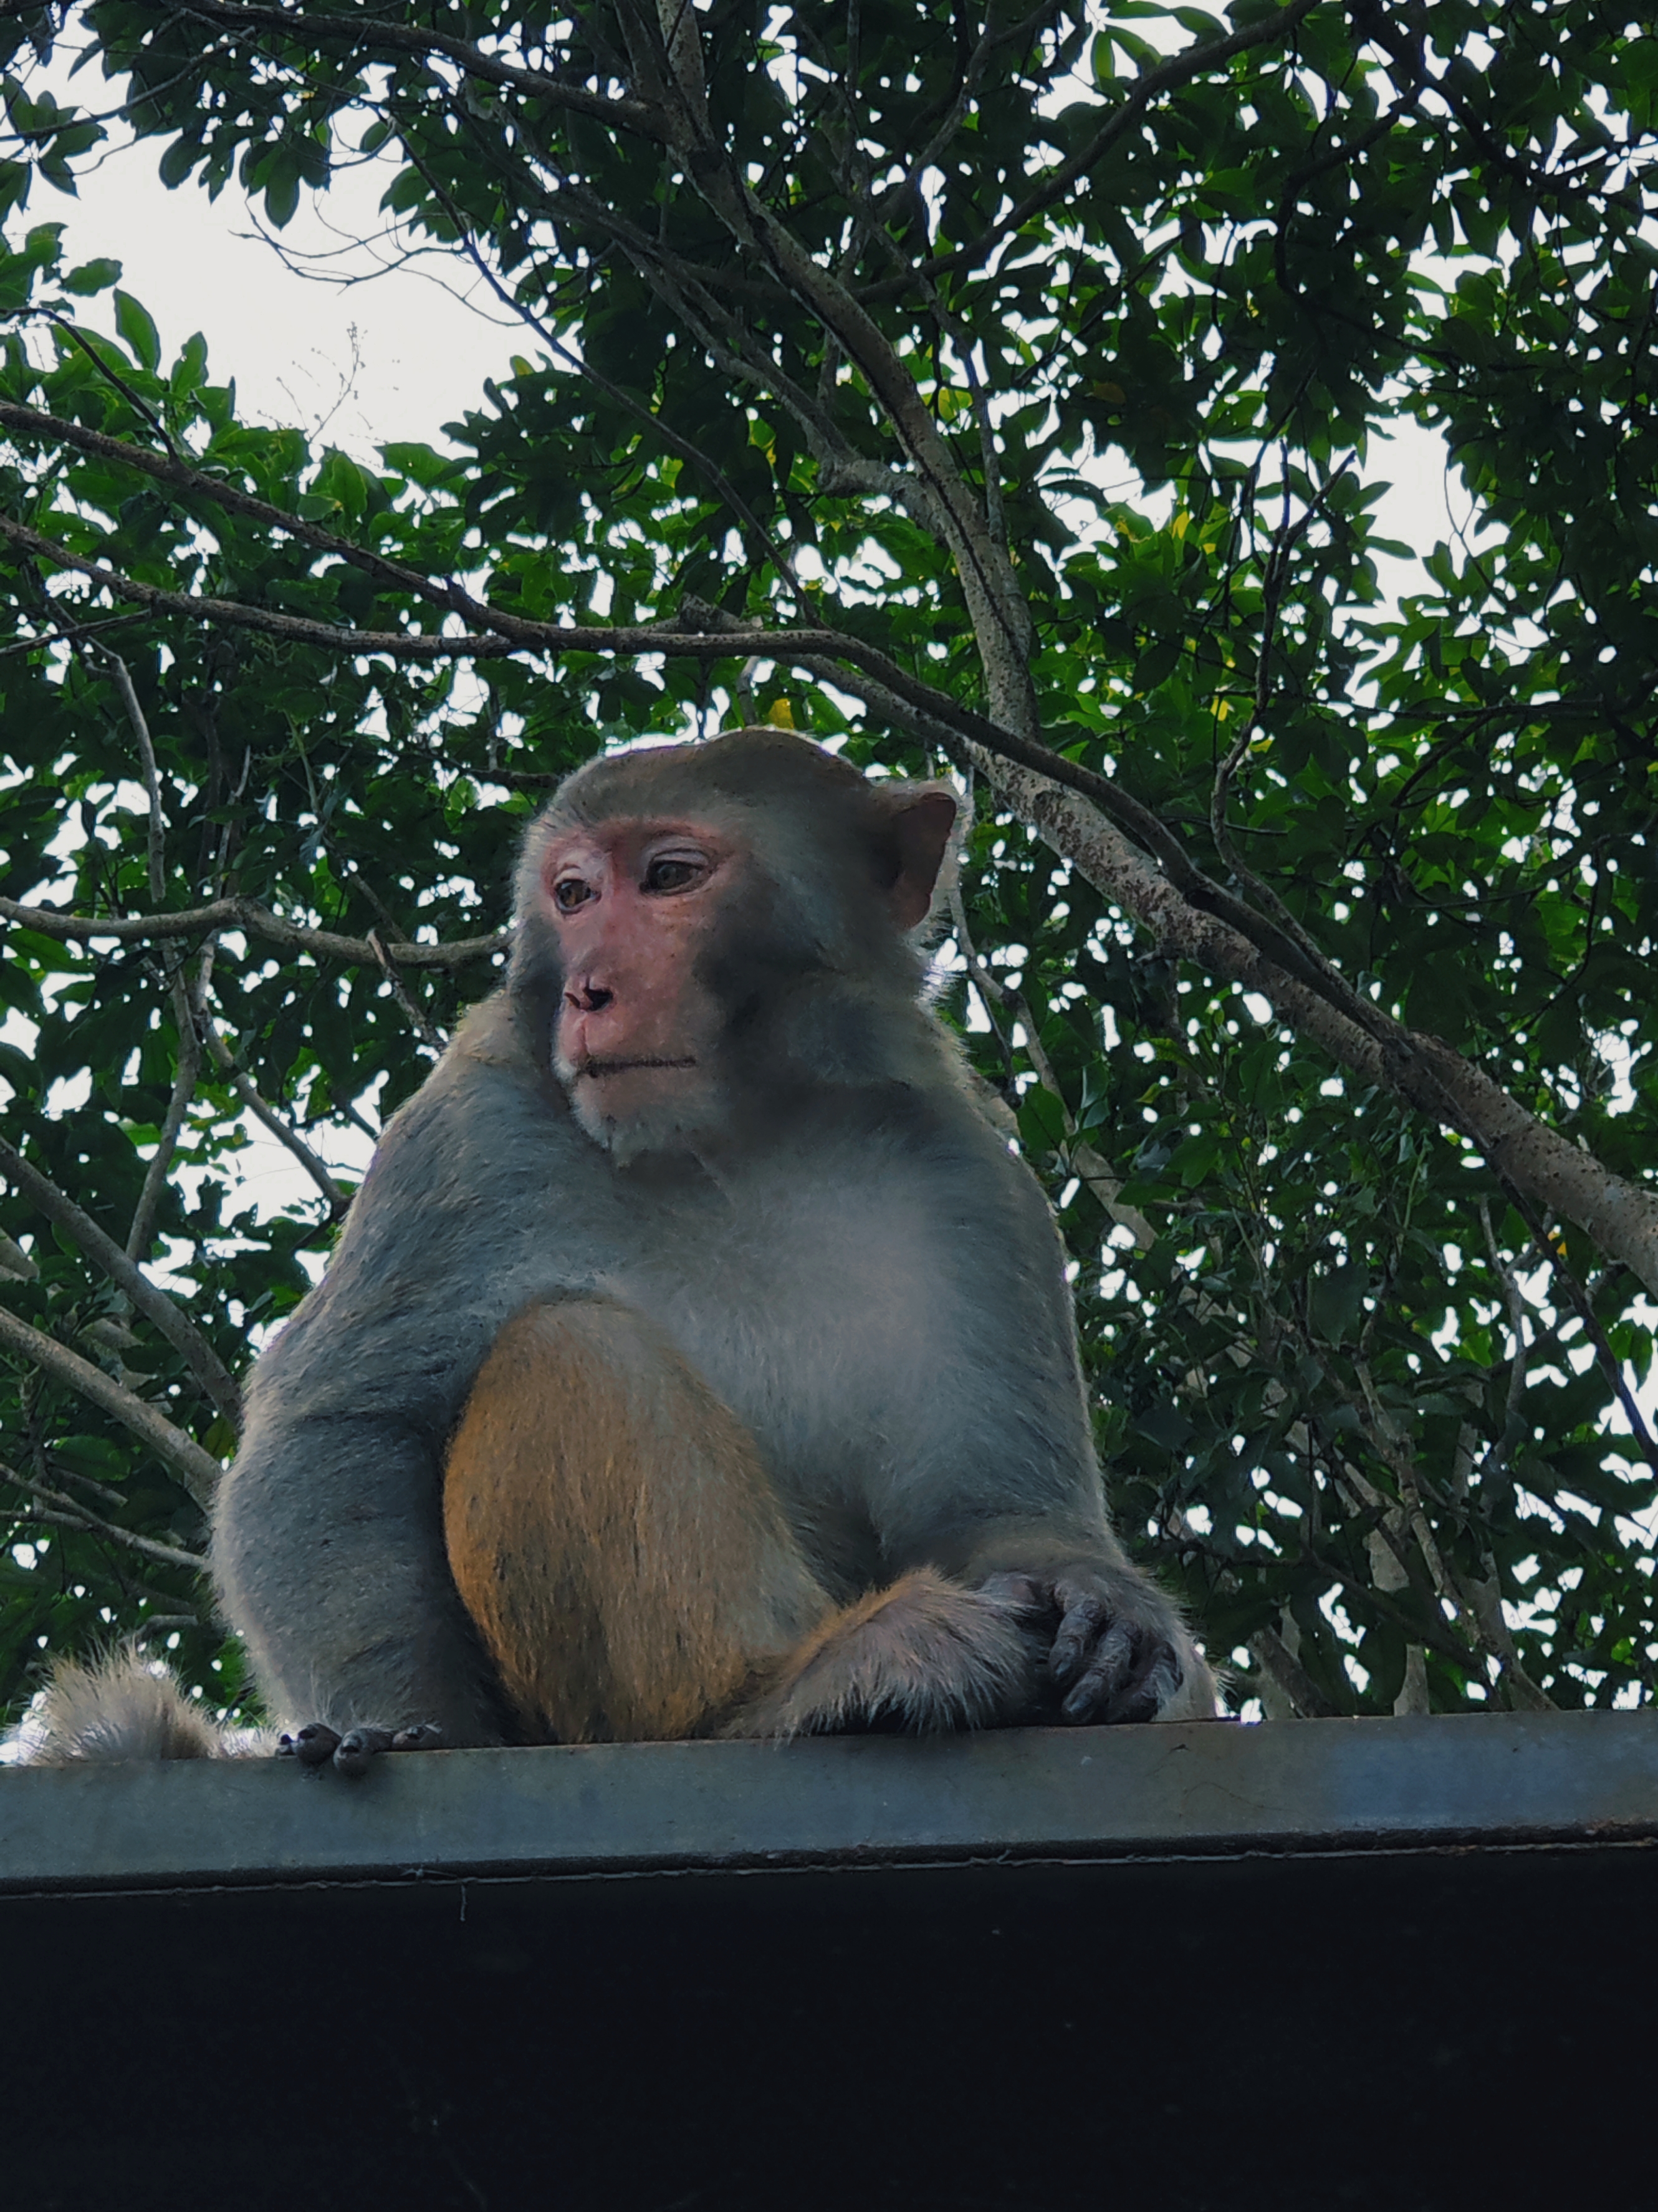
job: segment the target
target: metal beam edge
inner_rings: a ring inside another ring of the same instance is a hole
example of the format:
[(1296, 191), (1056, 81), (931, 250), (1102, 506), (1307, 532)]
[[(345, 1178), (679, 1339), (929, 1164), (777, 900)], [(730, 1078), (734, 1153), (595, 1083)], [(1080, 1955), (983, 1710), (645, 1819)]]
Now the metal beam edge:
[(0, 1769), (0, 1896), (72, 1890), (407, 1880), (434, 1875), (519, 1875), (985, 1858), (1179, 1856), (1546, 1842), (1608, 1843), (1658, 1837), (1658, 1711), (1549, 1713), (1010, 1731), (919, 1741), (885, 1737), (573, 1747), (391, 1755), (359, 1783), (268, 1759)]

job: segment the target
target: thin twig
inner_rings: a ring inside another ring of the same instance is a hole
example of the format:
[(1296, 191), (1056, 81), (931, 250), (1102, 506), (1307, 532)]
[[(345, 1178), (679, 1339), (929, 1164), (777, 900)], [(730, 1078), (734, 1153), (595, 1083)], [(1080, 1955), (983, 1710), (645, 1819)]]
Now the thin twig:
[(1406, 1521), (1441, 1604), (1452, 1608), (1469, 1643), (1508, 1679), (1514, 1703), (1530, 1711), (1552, 1709), (1553, 1702), (1527, 1674), (1510, 1638), (1492, 1635), (1487, 1607), (1483, 1612), (1445, 1559), (1425, 1511), (1414, 1455), (1406, 1436), (1382, 1403), (1366, 1362), (1356, 1359), (1353, 1365), (1370, 1418), (1367, 1426), (1374, 1447), (1393, 1474)]
[(100, 376), (117, 390), (154, 432), (173, 459), (178, 459), (178, 450), (162, 420), (121, 374), (94, 347), (85, 334), (68, 318), (48, 307), (39, 307), (32, 310), (64, 333), (94, 363)]
[(331, 1218), (338, 1220), (349, 1209), (351, 1196), (336, 1182), (325, 1163), (260, 1092), (222, 1035), (210, 1012), (203, 1008), (203, 1031), (211, 1057), (234, 1091), (256, 1119), (288, 1151), (315, 1185), (328, 1204)]
[(367, 941), (374, 952), (398, 1006), (422, 1041), (441, 1053), (448, 1041), (410, 997), (398, 974), (397, 965), (375, 930), (370, 930)]
[[(155, 1220), (171, 1170), (178, 1139), (193, 1097), (201, 1066), (201, 1048), (194, 1009), (182, 959), (163, 960), (179, 1045), (175, 1077), (155, 1152), (147, 1168), (126, 1242), (127, 1256), (135, 1261), (147, 1255), (154, 1241)], [(147, 872), (151, 902), (159, 903), (165, 893), (165, 824), (159, 770), (151, 734), (126, 663), (109, 648), (93, 647), (95, 659), (112, 673), (137, 744), (148, 795)]]
[(151, 902), (160, 905), (165, 890), (165, 823), (158, 764), (152, 737), (126, 662), (111, 648), (98, 645), (89, 649), (112, 677), (138, 747), (149, 805), (147, 831), (147, 872)]
[(1108, 1218), (1130, 1231), (1139, 1249), (1148, 1250), (1157, 1243), (1157, 1232), (1145, 1213), (1120, 1200), (1121, 1183), (1091, 1146), (1078, 1135), (1073, 1117), (1054, 1071), (1042, 1047), (1035, 1018), (1025, 996), (997, 977), (974, 945), (959, 889), (953, 886), (948, 897), (953, 929), (974, 982), (987, 1000), (987, 1013), (991, 1013), (991, 1000), (1000, 1004), (1014, 1015), (1024, 1034), (1024, 1049), (1042, 1087), (1058, 1104), (1066, 1134), (1066, 1157), (1072, 1170), (1091, 1192)]
[(287, 1118), (266, 1100), (220, 1032), (209, 999), (219, 940), (216, 933), (209, 936), (199, 954), (195, 998), (198, 1029), (217, 1067), (248, 1110), (295, 1158), (315, 1184), (328, 1205), (330, 1219), (338, 1221), (349, 1209), (349, 1195), (338, 1185), (319, 1154), (303, 1139)]
[[(1272, 693), (1271, 667), (1276, 643), (1279, 610), (1295, 548), (1312, 522), (1322, 514), (1336, 483), (1347, 473), (1351, 462), (1345, 462), (1296, 520), (1286, 518), (1270, 550), (1264, 580), (1262, 623), (1252, 712), (1215, 772), (1210, 809), (1211, 831), (1218, 854), (1247, 896), (1272, 919), (1310, 963), (1332, 977), (1339, 974), (1275, 889), (1243, 860), (1227, 823), (1227, 810), (1230, 783), (1266, 713)], [(1287, 511), (1290, 498), (1287, 466), (1284, 500)]]
[[(196, 908), (135, 916), (79, 915), (0, 897), (0, 918), (60, 940), (88, 941), (106, 939), (143, 942), (241, 930), (284, 947), (361, 965), (379, 965), (374, 948), (367, 940), (288, 922), (252, 898), (230, 897)], [(402, 943), (386, 948), (400, 966), (459, 967), (507, 951), (511, 932), (501, 932), (448, 943)]]
[(143, 1536), (96, 1515), (78, 1500), (29, 1478), (4, 1462), (0, 1462), (0, 1480), (13, 1486), (36, 1501), (37, 1507), (46, 1509), (37, 1517), (51, 1519), (56, 1525), (76, 1528), (109, 1539), (151, 1560), (200, 1572), (208, 1571), (208, 1559)]

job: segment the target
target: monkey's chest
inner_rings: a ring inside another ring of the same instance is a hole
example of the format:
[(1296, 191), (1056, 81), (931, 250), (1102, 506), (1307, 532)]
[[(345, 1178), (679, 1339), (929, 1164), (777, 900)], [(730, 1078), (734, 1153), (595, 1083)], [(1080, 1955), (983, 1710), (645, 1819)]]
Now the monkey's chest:
[(856, 1512), (872, 1486), (882, 1488), (908, 1449), (949, 1332), (946, 1295), (931, 1257), (926, 1220), (904, 1200), (837, 1191), (833, 1202), (805, 1204), (785, 1194), (732, 1222), (718, 1243), (707, 1235), (666, 1240), (647, 1267), (627, 1268), (616, 1290), (655, 1320), (699, 1375), (754, 1436), (785, 1498), (804, 1515)]

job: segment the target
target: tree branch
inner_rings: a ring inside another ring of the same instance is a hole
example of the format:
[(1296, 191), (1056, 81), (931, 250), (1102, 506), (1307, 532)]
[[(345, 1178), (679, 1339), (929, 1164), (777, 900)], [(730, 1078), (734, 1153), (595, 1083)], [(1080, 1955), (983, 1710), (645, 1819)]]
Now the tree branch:
[(261, 1094), (247, 1073), (238, 1066), (234, 1054), (220, 1033), (210, 1012), (204, 1016), (203, 1030), (210, 1054), (232, 1088), (254, 1117), (288, 1151), (316, 1186), (329, 1206), (331, 1218), (338, 1221), (349, 1210), (350, 1197), (335, 1181), (324, 1162)]
[(1109, 151), (1161, 94), (1174, 90), (1252, 47), (1286, 40), (1320, 0), (1292, 0), (1277, 14), (1187, 49), (1137, 78), (1133, 90), (1081, 149), (1048, 173), (1036, 186), (969, 245), (918, 262), (911, 276), (885, 280), (859, 289), (859, 299), (872, 302), (898, 297), (914, 277), (933, 277), (957, 269), (969, 269), (987, 258), (994, 246), (1060, 199)]
[(150, 1405), (121, 1386), (72, 1350), (0, 1307), (0, 1346), (30, 1362), (125, 1425), (171, 1468), (204, 1510), (209, 1506), (222, 1472), (219, 1462)]
[(1264, 1626), (1250, 1634), (1249, 1644), (1263, 1670), (1299, 1716), (1305, 1717), (1334, 1717), (1338, 1711), (1275, 1630)]
[[(1383, 1085), (1433, 1119), (1461, 1129), (1516, 1188), (1579, 1224), (1658, 1294), (1658, 1197), (1615, 1175), (1530, 1113), (1448, 1046), (1391, 1020), (1321, 962), (1315, 967), (1282, 932), (1201, 876), (1163, 825), (1104, 777), (967, 709), (864, 642), (834, 630), (757, 631), (740, 626), (689, 633), (661, 626), (519, 624), (520, 642), (557, 652), (678, 653), (708, 659), (760, 654), (805, 665), (823, 656), (870, 672), (881, 690), (935, 721), (952, 756), (982, 772), (1011, 805), (1108, 895), (1182, 955), (1271, 999), (1288, 1024), (1312, 1037), (1369, 1082)], [(516, 649), (506, 636), (452, 638), (361, 633), (203, 597), (159, 592), (0, 517), (0, 536), (90, 574), (118, 593), (194, 618), (247, 627), (359, 655), (380, 651), (417, 658), (497, 656)], [(84, 921), (0, 899), (0, 914), (58, 937), (168, 935), (214, 922), (230, 902), (134, 927)], [(361, 962), (376, 957), (365, 942), (299, 930), (256, 909), (226, 918), (273, 939)], [(399, 963), (473, 957), (471, 948), (387, 948)], [(1146, 848), (1137, 853), (1102, 815), (1130, 824)], [(688, 600), (695, 619), (714, 614)], [(1165, 863), (1166, 874), (1151, 866), (1150, 853)]]
[(220, 4), (220, 0), (192, 0), (175, 12), (229, 30), (276, 31), (282, 40), (313, 39), (324, 45), (343, 43), (351, 49), (379, 50), (417, 58), (440, 53), (482, 81), (659, 141), (664, 137), (660, 111), (636, 99), (618, 100), (595, 94), (547, 70), (507, 63), (470, 41), (428, 29), (417, 29), (357, 9), (337, 16), (251, 5)]
[[(153, 1243), (155, 1221), (200, 1070), (201, 1051), (196, 1006), (182, 957), (165, 963), (179, 1040), (175, 1079), (154, 1155), (148, 1164), (126, 1242), (126, 1255), (135, 1262), (147, 1256)], [(148, 797), (147, 873), (151, 902), (160, 903), (165, 890), (165, 822), (159, 769), (150, 731), (125, 661), (108, 648), (94, 646), (92, 653), (112, 673), (138, 750)]]
[(208, 1341), (171, 1297), (155, 1285), (88, 1213), (0, 1136), (0, 1171), (35, 1209), (64, 1231), (109, 1277), (131, 1304), (182, 1356), (204, 1394), (234, 1428), (240, 1425), (240, 1389)]
[[(1014, 1016), (1024, 1030), (1026, 1054), (1042, 1086), (1059, 1109), (1066, 1134), (1065, 1157), (1072, 1171), (1089, 1188), (1109, 1218), (1129, 1231), (1139, 1250), (1148, 1250), (1156, 1243), (1156, 1231), (1142, 1211), (1121, 1202), (1121, 1183), (1091, 1146), (1079, 1135), (1060, 1083), (1042, 1046), (1035, 1018), (1026, 998), (999, 979), (975, 946), (959, 889), (952, 887), (948, 897), (953, 932), (968, 966), (969, 976), (986, 1003), (987, 1014), (994, 1024), (993, 1007), (999, 1004)], [(996, 1024), (1005, 1052), (1010, 1048)]]
[(448, 1041), (410, 996), (393, 959), (376, 931), (370, 931), (368, 939), (396, 1002), (416, 1032), (425, 1043), (440, 1053)]
[(1052, 784), (986, 751), (971, 749), (975, 765), (1011, 808), (1108, 896), (1177, 954), (1271, 1000), (1282, 1020), (1318, 1043), (1368, 1084), (1382, 1086), (1437, 1122), (1458, 1128), (1472, 1140), (1498, 1175), (1552, 1210), (1581, 1224), (1608, 1256), (1620, 1260), (1658, 1295), (1658, 1195), (1618, 1176), (1522, 1107), (1472, 1063), (1436, 1038), (1412, 1031), (1372, 1009), (1373, 1021), (1363, 1029), (1317, 991), (1268, 960), (1230, 921), (1191, 905), (1100, 813)]
[(94, 1534), (112, 1540), (151, 1560), (205, 1574), (210, 1565), (206, 1558), (156, 1541), (96, 1515), (77, 1500), (27, 1477), (4, 1462), (0, 1462), (0, 1480), (9, 1484), (35, 1500), (41, 1510), (35, 1516), (53, 1525)]
[(485, 606), (452, 581), (434, 579), (262, 499), (183, 460), (30, 407), (0, 401), (0, 426), (125, 467), (145, 477), (268, 529), (276, 530), (317, 551), (335, 556), (391, 589), (406, 591), (445, 612), (458, 612), (508, 637), (522, 627), (512, 616)]
[[(379, 956), (369, 940), (290, 923), (252, 898), (233, 896), (198, 908), (137, 916), (83, 916), (0, 897), (0, 918), (61, 941), (116, 940), (140, 942), (242, 930), (283, 947), (362, 965), (379, 965)], [(398, 965), (454, 969), (506, 951), (511, 943), (509, 930), (448, 943), (398, 943), (386, 948)]]

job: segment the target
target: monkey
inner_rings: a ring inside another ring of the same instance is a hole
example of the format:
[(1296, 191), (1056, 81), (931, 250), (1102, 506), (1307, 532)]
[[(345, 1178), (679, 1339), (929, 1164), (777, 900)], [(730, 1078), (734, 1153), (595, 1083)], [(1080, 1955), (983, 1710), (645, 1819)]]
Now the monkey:
[(470, 1014), (423, 1085), (388, 1123), (322, 1279), (263, 1352), (249, 1383), (245, 1436), (212, 1515), (214, 1584), (288, 1747), (304, 1763), (360, 1772), (382, 1751), (420, 1747), (1213, 1717), (1217, 1685), (1175, 1603), (1128, 1559), (1108, 1521), (1059, 1234), (1045, 1198), (930, 1002), (927, 934), (963, 814), (947, 785), (869, 778), (804, 737), (768, 727), (602, 756), (568, 776), (523, 842), (505, 988)]

